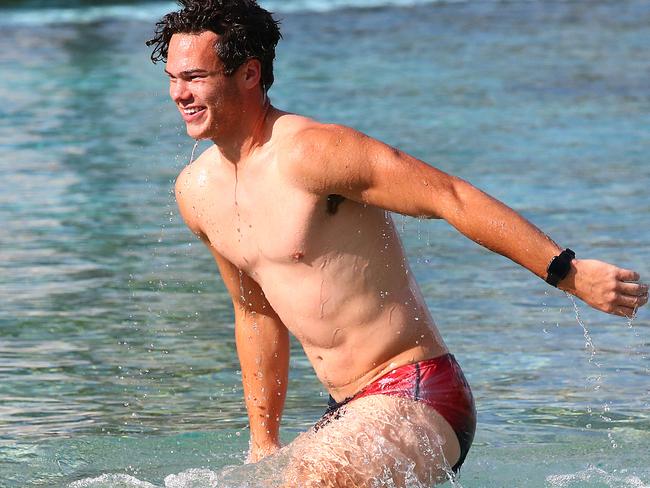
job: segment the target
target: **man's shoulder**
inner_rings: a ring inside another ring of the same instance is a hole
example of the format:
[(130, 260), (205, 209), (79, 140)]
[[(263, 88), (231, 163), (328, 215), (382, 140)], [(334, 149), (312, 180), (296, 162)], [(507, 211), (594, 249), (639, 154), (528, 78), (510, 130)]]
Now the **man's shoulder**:
[(322, 122), (308, 117), (294, 114), (285, 114), (277, 119), (277, 138), (281, 146), (290, 147), (299, 150), (304, 150), (317, 145), (321, 145), (330, 141), (342, 133), (353, 130), (345, 126), (339, 124)]
[(199, 175), (200, 171), (206, 167), (206, 162), (216, 157), (215, 152), (218, 149), (213, 145), (200, 154), (196, 159), (185, 166), (180, 172), (176, 180), (176, 186), (177, 190), (180, 188), (187, 188), (191, 187)]
[(189, 178), (192, 174), (205, 167), (208, 160), (214, 160), (214, 158), (218, 158), (218, 148), (213, 144), (208, 148), (200, 154), (192, 161), (191, 161), (182, 169), (178, 175), (177, 180)]
[(275, 144), (280, 168), (282, 172), (289, 176), (298, 177), (304, 177), (316, 174), (325, 169), (326, 161), (334, 148), (340, 143), (342, 138), (353, 130), (342, 125), (322, 122), (306, 117), (291, 114), (287, 114), (278, 119), (277, 137)]

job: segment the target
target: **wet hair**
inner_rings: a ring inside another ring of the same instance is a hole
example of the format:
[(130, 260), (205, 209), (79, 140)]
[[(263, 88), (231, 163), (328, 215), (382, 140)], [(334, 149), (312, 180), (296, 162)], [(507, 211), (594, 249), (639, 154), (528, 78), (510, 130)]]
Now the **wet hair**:
[(154, 46), (151, 58), (154, 63), (167, 60), (169, 45), (172, 35), (180, 33), (187, 34), (199, 34), (206, 31), (210, 31), (221, 36), (215, 45), (216, 53), (225, 66), (224, 74), (229, 77), (244, 63), (250, 59), (258, 59), (261, 64), (261, 86), (266, 93), (274, 82), (273, 67), (276, 46), (282, 36), (279, 30), (279, 22), (273, 19), (272, 14), (259, 6), (255, 0), (178, 0), (181, 10), (169, 13), (156, 23), (155, 36), (146, 42), (147, 46)]

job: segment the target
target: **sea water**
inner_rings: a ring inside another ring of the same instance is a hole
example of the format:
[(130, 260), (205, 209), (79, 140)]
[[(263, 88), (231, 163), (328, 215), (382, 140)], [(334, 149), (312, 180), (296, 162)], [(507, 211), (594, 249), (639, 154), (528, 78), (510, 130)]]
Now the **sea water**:
[[(151, 65), (145, 45), (155, 20), (174, 4), (162, 2), (112, 5), (77, 1), (82, 7), (22, 6), (0, 9), (0, 256), (0, 487), (124, 486), (260, 486), (258, 467), (242, 467), (249, 440), (234, 344), (231, 304), (208, 253), (183, 225), (175, 207), (172, 188), (175, 177), (189, 159), (193, 144), (168, 96), (162, 66)], [(579, 256), (608, 260), (650, 276), (650, 195), (650, 56), (650, 9), (646, 1), (490, 1), (444, 2), (287, 0), (261, 3), (278, 12), (284, 26), (270, 98), (280, 108), (355, 127), (468, 180), (514, 207)], [(463, 238), (443, 222), (397, 218), (413, 268), (440, 329), (473, 386), (478, 412), (478, 432), (459, 480), (463, 487), (650, 487), (649, 341), (646, 309), (632, 322), (592, 311), (577, 301), (582, 328), (570, 299), (524, 270)], [(282, 435), (285, 443), (309, 428), (325, 409), (326, 396), (299, 347), (294, 343)]]

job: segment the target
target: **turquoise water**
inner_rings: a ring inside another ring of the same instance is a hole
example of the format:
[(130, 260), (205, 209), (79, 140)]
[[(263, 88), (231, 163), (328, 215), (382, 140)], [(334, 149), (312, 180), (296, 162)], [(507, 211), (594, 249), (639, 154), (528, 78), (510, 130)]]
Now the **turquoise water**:
[[(0, 155), (0, 487), (63, 487), (82, 479), (81, 486), (267, 486), (263, 474), (246, 467), (224, 474), (223, 467), (243, 464), (248, 437), (237, 364), (229, 299), (207, 252), (182, 225), (171, 192), (175, 176), (188, 160), (193, 146), (167, 96), (162, 67), (150, 65), (144, 44), (154, 20), (172, 6), (168, 2), (110, 6), (0, 10)], [(578, 255), (608, 260), (650, 276), (650, 197), (650, 56), (650, 8), (646, 1), (476, 1), (448, 3), (302, 0), (261, 3), (280, 12), (284, 30), (271, 97), (279, 107), (359, 128), (470, 181), (513, 206)], [(440, 329), (473, 386), (479, 414), (478, 434), (459, 481), (463, 487), (650, 487), (650, 318), (644, 309), (632, 323), (577, 306), (593, 349), (587, 343), (570, 299), (523, 270), (459, 236), (444, 222), (397, 218), (413, 268)], [(287, 442), (313, 424), (327, 401), (299, 347), (295, 345), (282, 435)]]

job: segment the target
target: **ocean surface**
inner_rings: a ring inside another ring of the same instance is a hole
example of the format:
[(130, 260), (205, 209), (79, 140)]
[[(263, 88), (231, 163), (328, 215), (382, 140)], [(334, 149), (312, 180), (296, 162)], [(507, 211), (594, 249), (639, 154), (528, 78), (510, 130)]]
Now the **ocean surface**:
[[(231, 305), (209, 254), (183, 225), (171, 192), (176, 175), (188, 162), (193, 144), (168, 96), (163, 66), (151, 64), (145, 43), (156, 20), (174, 5), (167, 2), (120, 4), (76, 2), (73, 9), (40, 2), (0, 8), (0, 487), (269, 487), (276, 473), (262, 475), (244, 464), (248, 433), (234, 343)], [(270, 97), (277, 107), (352, 126), (468, 180), (515, 208), (579, 256), (608, 260), (650, 277), (650, 28), (650, 4), (645, 0), (506, 1), (272, 0), (260, 3), (278, 14), (284, 28)], [(650, 313), (642, 309), (633, 321), (598, 313), (548, 286), (527, 271), (463, 238), (444, 222), (396, 217), (413, 268), (443, 336), (463, 367), (475, 393), (479, 421), (476, 439), (456, 487), (649, 488), (650, 480)], [(325, 409), (326, 398), (299, 346), (294, 343), (282, 438), (287, 442), (310, 427)]]

